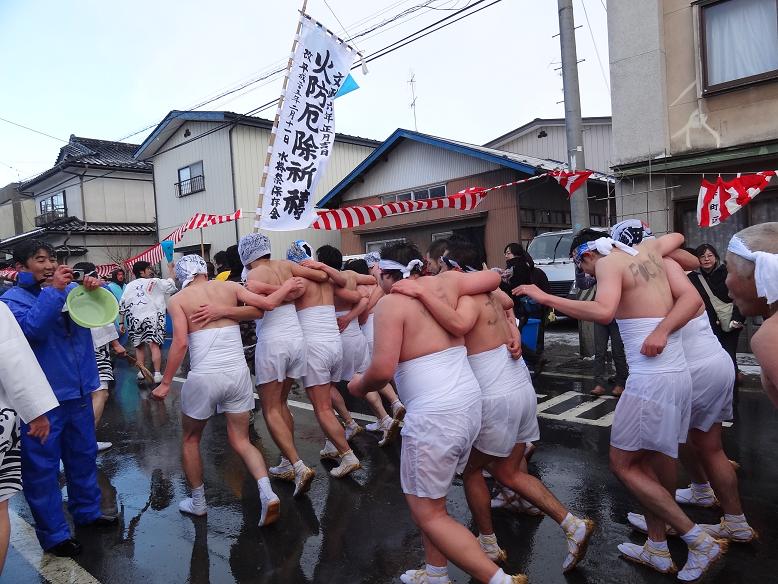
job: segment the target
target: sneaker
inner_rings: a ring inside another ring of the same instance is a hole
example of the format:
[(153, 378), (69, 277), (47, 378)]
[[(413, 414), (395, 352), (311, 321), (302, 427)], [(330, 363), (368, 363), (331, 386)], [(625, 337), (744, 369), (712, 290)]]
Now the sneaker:
[(364, 430), (360, 425), (355, 422), (345, 427), (345, 437), (348, 442), (355, 436), (360, 433)]
[(448, 575), (437, 577), (430, 577), (427, 573), (425, 568), (414, 570), (407, 570), (404, 574), (400, 575), (400, 581), (404, 584), (452, 584), (448, 576)]
[[(648, 532), (647, 523), (644, 515), (630, 512), (628, 512), (627, 517), (628, 522), (633, 529), (642, 533), (647, 534)], [(666, 535), (671, 536), (677, 536), (677, 531), (668, 525), (666, 531)]]
[(690, 485), (690, 487), (683, 489), (677, 489), (675, 492), (675, 499), (677, 503), (707, 508), (717, 506), (718, 501), (712, 488), (708, 485), (701, 487), (695, 487), (695, 485)]
[(59, 557), (73, 557), (81, 553), (82, 549), (81, 544), (76, 540), (71, 538), (65, 540), (46, 550), (46, 553), (49, 553)]
[(700, 528), (715, 539), (719, 539), (739, 543), (748, 543), (759, 537), (757, 533), (747, 522), (729, 522), (723, 517), (719, 524), (699, 524)]
[(340, 464), (329, 472), (334, 478), (343, 478), (352, 472), (361, 468), (361, 465), (359, 461), (351, 450), (340, 457)]
[(154, 380), (155, 381), (153, 382), (158, 384), (162, 382), (163, 378), (162, 374), (159, 372), (155, 372), (153, 378)]
[(295, 481), (295, 474), (294, 467), (288, 459), (282, 456), (280, 460), (279, 465), (268, 468), (268, 475), (272, 478), (290, 481)]
[(691, 582), (700, 579), (714, 563), (720, 559), (726, 552), (728, 548), (728, 542), (725, 540), (719, 540), (715, 539), (706, 533), (701, 533), (693, 545), (689, 546), (689, 551), (687, 561), (683, 568), (678, 574), (678, 579), (682, 581)]
[(583, 559), (586, 553), (591, 535), (596, 524), (590, 519), (585, 519), (575, 518), (575, 524), (569, 529), (564, 529), (567, 540), (568, 548), (568, 553), (562, 565), (564, 574), (575, 568)]
[(197, 516), (203, 516), (207, 514), (207, 509), (206, 505), (199, 506), (195, 506), (193, 499), (191, 498), (186, 498), (179, 502), (179, 510), (183, 513), (185, 513)]
[(299, 474), (294, 476), (295, 488), (293, 495), (295, 498), (303, 495), (309, 491), (314, 477), (316, 473), (313, 469), (306, 466), (304, 471)]
[(326, 439), (324, 447), (320, 452), (320, 458), (325, 459), (337, 460), (341, 457), (336, 447), (328, 440)]
[(673, 574), (677, 572), (677, 568), (674, 563), (670, 555), (669, 551), (657, 549), (648, 542), (642, 546), (630, 543), (622, 543), (617, 546), (620, 552), (622, 557), (630, 561), (646, 566), (664, 574)]
[(101, 452), (106, 450), (112, 447), (112, 442), (105, 442), (97, 441), (97, 448), (98, 452)]
[(280, 499), (273, 493), (272, 497), (268, 498), (260, 491), (261, 514), (258, 526), (263, 527), (269, 525), (277, 521), (280, 516)]

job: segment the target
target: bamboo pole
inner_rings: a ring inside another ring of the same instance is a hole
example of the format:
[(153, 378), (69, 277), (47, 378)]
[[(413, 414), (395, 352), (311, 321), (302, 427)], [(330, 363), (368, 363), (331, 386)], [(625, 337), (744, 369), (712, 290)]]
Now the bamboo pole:
[(199, 227), (200, 239), (200, 248), (201, 254), (200, 254), (203, 259), (205, 259), (204, 241), (203, 236), (203, 229)]
[(302, 20), (305, 16), (308, 0), (303, 0), (297, 27), (293, 42), (285, 76), (282, 84), (282, 88), (274, 121), (271, 131), (260, 187), (260, 192), (258, 198), (257, 211), (255, 218), (254, 233), (260, 231), (257, 223), (259, 219), (259, 212), (263, 205), (264, 191), (267, 180), (271, 155), (275, 140), (283, 106), (285, 93), (288, 85), (289, 76), (293, 62), (294, 55), (297, 49), (299, 36), (301, 32), (302, 24)]

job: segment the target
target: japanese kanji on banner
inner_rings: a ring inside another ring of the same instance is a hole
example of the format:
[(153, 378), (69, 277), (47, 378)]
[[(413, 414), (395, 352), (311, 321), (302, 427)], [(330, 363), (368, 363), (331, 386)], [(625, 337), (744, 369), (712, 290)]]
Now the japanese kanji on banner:
[(753, 174), (738, 176), (730, 181), (725, 181), (719, 176), (715, 183), (702, 179), (698, 200), (697, 216), (699, 227), (713, 227), (724, 221), (747, 204), (757, 195), (766, 188), (778, 171), (766, 171)]
[(333, 145), (335, 134), (333, 101), (343, 81), (349, 73), (356, 54), (347, 44), (308, 16), (303, 14), (299, 38), (292, 60), (285, 92), (276, 124), (272, 130), (269, 163), (265, 170), (266, 178), (261, 188), (262, 205), (258, 227), (273, 231), (288, 231), (308, 228), (316, 218), (313, 196), (318, 182), (324, 171)]

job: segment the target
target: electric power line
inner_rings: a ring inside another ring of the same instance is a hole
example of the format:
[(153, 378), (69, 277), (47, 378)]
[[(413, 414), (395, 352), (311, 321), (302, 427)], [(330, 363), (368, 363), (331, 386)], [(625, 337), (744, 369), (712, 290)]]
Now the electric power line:
[(38, 130), (29, 127), (12, 121), (4, 118), (0, 117), (0, 121), (22, 128), (34, 133), (53, 139), (60, 142), (68, 143), (70, 141), (59, 138)]
[(587, 25), (593, 45), (594, 49), (601, 73), (607, 89), (610, 93), (610, 87), (609, 83), (600, 55), (595, 37), (593, 33), (585, 3), (585, 0), (581, 0), (581, 5), (582, 5)]

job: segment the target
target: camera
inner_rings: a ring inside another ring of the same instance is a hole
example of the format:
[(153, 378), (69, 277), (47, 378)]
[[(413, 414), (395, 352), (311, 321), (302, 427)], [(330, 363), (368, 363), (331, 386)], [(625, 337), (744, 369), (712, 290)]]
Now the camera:
[(84, 278), (88, 276), (97, 277), (96, 271), (87, 272), (82, 270), (72, 270), (72, 277), (74, 282), (83, 283)]

